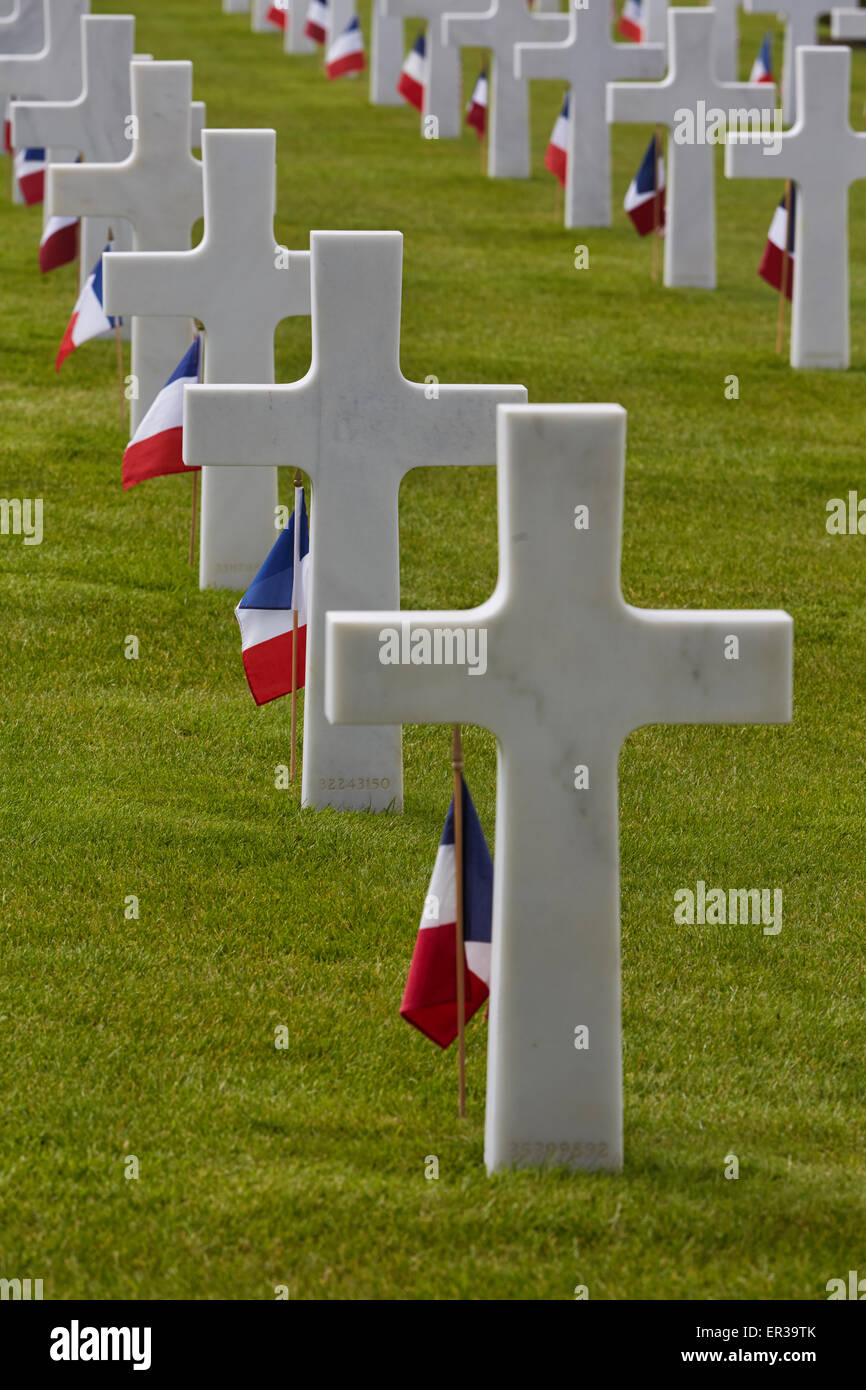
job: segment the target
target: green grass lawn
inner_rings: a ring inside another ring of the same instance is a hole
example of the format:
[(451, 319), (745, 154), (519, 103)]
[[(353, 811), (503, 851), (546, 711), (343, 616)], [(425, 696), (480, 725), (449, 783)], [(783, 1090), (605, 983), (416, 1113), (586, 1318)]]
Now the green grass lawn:
[[(199, 591), (186, 554), (191, 485), (174, 477), (122, 493), (113, 345), (89, 343), (54, 378), (53, 360), (75, 296), (71, 267), (42, 279), (35, 264), (41, 214), (0, 200), (0, 496), (45, 498), (45, 539), (38, 549), (0, 535), (0, 901), (3, 1124), (0, 1128), (0, 1276), (44, 1278), (46, 1298), (271, 1298), (280, 1284), (295, 1298), (571, 1298), (578, 1283), (594, 1298), (824, 1298), (827, 1279), (866, 1269), (864, 1123), (864, 782), (866, 775), (864, 539), (826, 535), (825, 502), (866, 484), (866, 184), (851, 191), (852, 370), (795, 374), (774, 352), (776, 298), (755, 273), (781, 182), (724, 181), (718, 152), (718, 290), (670, 292), (650, 281), (651, 246), (636, 237), (620, 203), (649, 138), (648, 128), (613, 129), (615, 222), (611, 230), (564, 231), (560, 191), (541, 163), (563, 88), (539, 82), (532, 87), (533, 179), (495, 182), (480, 177), (477, 140), (422, 142), (413, 111), (369, 106), (366, 80), (326, 83), (317, 57), (284, 58), (278, 37), (251, 35), (247, 16), (223, 17), (218, 0), (137, 0), (138, 50), (192, 61), (211, 126), (274, 126), (278, 132), (280, 241), (305, 248), (310, 228), (398, 228), (406, 235), (402, 367), (415, 380), (525, 382), (532, 401), (618, 401), (630, 411), (622, 587), (630, 602), (651, 607), (785, 607), (795, 618), (795, 720), (789, 728), (647, 728), (630, 737), (620, 757), (626, 1164), (622, 1175), (524, 1172), (486, 1178), (482, 1160), (486, 1024), (470, 1025), (468, 1119), (456, 1118), (456, 1063), (399, 1020), (398, 1007), (449, 795), (448, 729), (405, 729), (405, 815), (301, 813), (298, 792), (275, 789), (274, 767), (288, 761), (288, 703), (255, 709), (242, 672), (232, 593)], [(490, 594), (497, 576), (494, 470), (423, 470), (401, 490), (402, 600), (404, 607), (470, 606)], [(783, 932), (674, 925), (674, 891), (696, 883), (783, 888)], [(492, 845), (496, 748), (486, 731), (466, 730), (467, 777)], [(278, 380), (302, 376), (309, 360), (309, 322), (292, 322), (278, 331)], [(747, 74), (766, 21), (744, 16), (741, 73)], [(866, 53), (855, 52), (852, 124), (862, 129)], [(590, 269), (573, 269), (575, 245), (589, 246)], [(139, 636), (140, 660), (124, 659), (126, 635)], [(739, 1180), (724, 1179), (728, 1153), (739, 1156)], [(425, 1180), (426, 1156), (439, 1156), (439, 1180)], [(727, 375), (739, 376), (739, 400), (724, 398)], [(465, 54), (467, 94), (481, 59)], [(124, 899), (135, 894), (141, 917), (125, 920)], [(279, 1024), (290, 1028), (288, 1051), (273, 1045)]]

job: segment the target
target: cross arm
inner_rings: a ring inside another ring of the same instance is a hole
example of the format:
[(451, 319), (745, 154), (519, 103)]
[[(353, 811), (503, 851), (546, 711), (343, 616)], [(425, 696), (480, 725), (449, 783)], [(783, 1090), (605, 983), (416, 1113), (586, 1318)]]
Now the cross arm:
[(666, 52), (664, 44), (648, 43), (638, 44), (611, 44), (607, 55), (609, 68), (611, 77), (630, 79), (659, 79), (664, 76), (667, 64)]
[(657, 723), (788, 723), (792, 717), (793, 661), (793, 620), (785, 611), (709, 611), (703, 612), (647, 610), (627, 606), (626, 619), (632, 644), (638, 647), (639, 666), (644, 672), (643, 688), (634, 690), (631, 728)]
[(443, 15), (440, 24), (440, 36), (443, 44), (454, 46), (496, 47), (491, 43), (492, 33), (491, 21), (496, 11), (492, 8), (483, 13), (468, 15), (450, 13)]
[(204, 243), (191, 251), (174, 253), (112, 252), (103, 257), (103, 288), (105, 309), (109, 315), (168, 316), (200, 317), (201, 278), (196, 270), (204, 261)]
[(514, 52), (514, 74), (517, 79), (542, 79), (559, 80), (571, 82), (574, 77), (573, 40), (570, 34), (561, 42), (537, 42), (521, 43), (516, 46)]
[(79, 114), (83, 104), (81, 99), (64, 103), (26, 102), (13, 102), (10, 109), (12, 128), (12, 143), (17, 148), (39, 147), (50, 148), (78, 148), (80, 141), (80, 121)]
[(407, 428), (405, 415), (398, 414), (398, 407), (395, 402), (394, 431), (400, 452), (402, 473), (417, 467), (443, 465), (493, 465), (496, 460), (496, 422), (498, 405), (525, 404), (528, 392), (524, 386), (494, 385), (481, 386), (459, 385), (440, 385), (435, 388), (437, 394), (431, 397), (423, 384), (405, 381), (402, 387), (410, 392), (410, 422)]
[(667, 81), (653, 86), (648, 86), (642, 83), (608, 83), (606, 89), (606, 118), (609, 123), (628, 123), (670, 125), (673, 119), (674, 109), (668, 88), (673, 84)]
[(128, 174), (123, 172), (123, 166), (97, 163), (51, 165), (48, 171), (48, 200), (53, 213), (63, 216), (124, 216), (134, 186)]
[(232, 385), (189, 385), (184, 392), (184, 460), (192, 465), (237, 464), (240, 459), (259, 466), (278, 465), (299, 467), (315, 478), (314, 460), (318, 457), (320, 412), (319, 391), (310, 375), (300, 381), (276, 387)]
[[(492, 705), (489, 682), (496, 679), (492, 671), (452, 661), (435, 661), (435, 655), (459, 657), (461, 651), (483, 652), (486, 665), (488, 635), (495, 644), (495, 628), (500, 621), (495, 596), (476, 609), (447, 612), (330, 612), (326, 614), (325, 715), (333, 724), (473, 723), (497, 733), (491, 722)], [(414, 664), (411, 659), (412, 648), (420, 655), (418, 643), (424, 633), (429, 634), (430, 663)], [(478, 634), (485, 633), (482, 646)]]
[(831, 11), (831, 35), (833, 39), (861, 41), (866, 38), (866, 9), (835, 9)]
[(754, 178), (765, 179), (783, 177), (797, 179), (796, 136), (789, 133), (776, 137), (778, 145), (784, 153), (783, 161), (777, 158), (779, 150), (768, 140), (772, 137), (757, 136), (745, 131), (728, 131), (725, 142), (724, 171), (727, 178)]
[(374, 0), (374, 4), (378, 4), (378, 11), (384, 17), (403, 17), (433, 20), (451, 11), (453, 0)]

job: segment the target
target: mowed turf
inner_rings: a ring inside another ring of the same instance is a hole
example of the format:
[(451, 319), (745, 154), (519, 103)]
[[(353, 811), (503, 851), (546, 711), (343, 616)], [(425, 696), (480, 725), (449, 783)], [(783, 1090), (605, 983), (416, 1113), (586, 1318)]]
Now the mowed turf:
[[(402, 367), (414, 379), (526, 383), (532, 401), (617, 401), (629, 409), (623, 566), (625, 597), (645, 607), (785, 607), (795, 618), (795, 720), (790, 728), (645, 728), (628, 739), (620, 760), (625, 1157), (622, 1175), (524, 1172), (486, 1178), (482, 1160), (486, 1024), (470, 1025), (468, 1119), (456, 1118), (456, 1063), (399, 1020), (398, 1007), (449, 795), (448, 729), (404, 730), (406, 808), (403, 816), (301, 812), (298, 791), (274, 787), (289, 752), (287, 702), (255, 709), (242, 675), (232, 593), (200, 591), (186, 560), (190, 480), (164, 479), (122, 493), (113, 344), (89, 343), (54, 378), (53, 360), (75, 297), (71, 267), (43, 279), (35, 266), (41, 214), (0, 200), (0, 497), (43, 497), (46, 530), (41, 548), (1, 535), (0, 1026), (4, 1117), (0, 1132), (0, 1276), (44, 1278), (46, 1298), (272, 1298), (285, 1285), (293, 1298), (571, 1298), (578, 1283), (594, 1298), (824, 1298), (826, 1281), (864, 1265), (864, 1024), (865, 538), (827, 536), (825, 503), (866, 484), (866, 186), (851, 195), (852, 370), (795, 374), (774, 352), (776, 298), (755, 273), (782, 180), (726, 182), (718, 150), (718, 290), (669, 292), (650, 281), (651, 252), (620, 208), (650, 130), (614, 128), (614, 227), (564, 231), (560, 192), (541, 159), (563, 93), (559, 84), (532, 85), (533, 178), (525, 183), (481, 178), (477, 140), (421, 141), (415, 112), (369, 105), (366, 79), (327, 83), (318, 56), (291, 58), (213, 0), (139, 1), (136, 48), (160, 58), (190, 58), (211, 126), (272, 126), (278, 130), (279, 241), (304, 248), (311, 228), (399, 228), (405, 235)], [(497, 571), (494, 470), (444, 470), (413, 473), (401, 490), (402, 604), (471, 606), (492, 591)], [(673, 893), (696, 884), (783, 889), (784, 928), (676, 926)], [(466, 730), (467, 777), (492, 845), (496, 747), (486, 731)], [(278, 331), (278, 380), (302, 376), (309, 360), (309, 322)], [(765, 21), (742, 16), (742, 75), (758, 49)], [(862, 129), (866, 54), (855, 52), (852, 123)], [(481, 63), (478, 51), (463, 55), (466, 95)], [(139, 637), (140, 659), (124, 659), (126, 636)], [(578, 244), (589, 247), (589, 269), (573, 269)], [(123, 915), (129, 894), (141, 902), (138, 921)], [(439, 1180), (425, 1179), (427, 1156), (439, 1157)], [(739, 1179), (725, 1179), (728, 1154), (739, 1157)], [(739, 400), (724, 397), (729, 375), (739, 377)]]

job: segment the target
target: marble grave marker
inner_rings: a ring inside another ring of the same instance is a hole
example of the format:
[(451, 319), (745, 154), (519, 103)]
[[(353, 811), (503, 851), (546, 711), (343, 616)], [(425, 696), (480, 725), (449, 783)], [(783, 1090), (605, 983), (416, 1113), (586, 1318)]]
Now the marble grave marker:
[[(609, 84), (607, 90), (607, 116), (609, 121), (672, 126), (674, 132), (668, 142), (664, 268), (664, 284), (670, 287), (714, 288), (716, 283), (714, 144), (710, 138), (709, 112), (744, 109), (772, 112), (775, 100), (774, 84), (720, 82), (714, 75), (712, 51), (714, 16), (712, 8), (671, 8), (668, 13), (668, 76), (660, 83)], [(679, 143), (676, 134), (683, 112), (692, 113), (694, 139), (690, 142)]]
[(430, 377), (424, 384), (405, 379), (400, 368), (400, 329), (402, 290), (402, 234), (395, 232), (315, 232), (311, 234), (312, 288), (312, 363), (303, 380), (279, 386), (191, 386), (185, 391), (185, 462), (218, 465), (245, 453), (251, 463), (289, 466), (309, 473), (312, 482), (302, 804), (314, 808), (369, 809), (403, 808), (400, 721), (365, 730), (332, 727), (324, 717), (324, 616), (327, 609), (360, 602), (373, 607), (399, 604), (398, 498), (401, 479), (414, 467), (493, 464), (495, 453), (495, 409), (499, 402), (526, 400), (522, 386), (445, 385)]
[[(197, 318), (205, 325), (204, 380), (209, 383), (238, 382), (268, 383), (274, 380), (274, 333), (282, 319), (310, 313), (309, 252), (291, 252), (276, 244), (274, 236), (276, 185), (274, 131), (252, 130), (205, 130), (202, 138), (205, 233), (199, 245), (189, 251), (112, 254), (104, 258), (104, 303), (107, 313)], [(277, 499), (276, 469), (235, 467), (202, 470), (199, 579), (201, 587), (247, 588), (274, 542)], [(231, 464), (242, 464), (250, 452), (250, 441), (241, 439)]]
[[(325, 711), (336, 724), (471, 722), (497, 736), (498, 764), (485, 1148), (487, 1170), (537, 1165), (619, 1169), (623, 1160), (617, 765), (623, 741), (641, 725), (677, 723), (782, 723), (792, 718), (792, 620), (782, 611), (666, 611), (635, 608), (624, 601), (619, 584), (626, 416), (618, 405), (500, 407), (498, 420), (499, 580), (492, 598), (473, 610), (445, 612), (328, 612)], [(484, 651), (485, 663), (472, 669), (468, 654)]]

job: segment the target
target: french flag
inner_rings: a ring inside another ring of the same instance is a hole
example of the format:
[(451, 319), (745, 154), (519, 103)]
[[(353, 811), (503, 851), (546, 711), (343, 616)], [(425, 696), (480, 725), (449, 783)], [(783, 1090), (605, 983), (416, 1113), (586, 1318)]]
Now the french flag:
[(486, 131), (489, 94), (487, 73), (486, 69), (482, 69), (474, 87), (470, 101), (467, 108), (466, 119), (466, 124), (476, 130), (479, 140), (483, 140)]
[[(777, 291), (781, 291), (784, 277), (786, 298), (792, 299), (794, 268), (795, 202), (795, 186), (793, 181), (790, 186), (790, 216), (786, 204), (786, 195), (783, 196), (773, 215), (763, 256), (758, 271), (759, 275)], [(785, 262), (785, 253), (786, 241), (788, 255), (786, 271)]]
[(356, 15), (332, 44), (327, 51), (325, 66), (328, 78), (332, 80), (349, 74), (363, 71), (366, 66), (364, 45), (359, 19)]
[(774, 83), (772, 68), (772, 35), (768, 32), (764, 37), (760, 50), (752, 66), (749, 77), (749, 82), (766, 83)]
[(626, 0), (623, 10), (618, 22), (617, 28), (620, 35), (636, 42), (642, 42), (644, 35), (642, 4), (642, 0)]
[(39, 249), (39, 267), (43, 274), (75, 261), (78, 255), (80, 220), (76, 218), (51, 216), (44, 228)]
[(249, 686), (257, 706), (291, 693), (293, 657), (293, 611), (297, 610), (298, 641), (297, 662), (297, 689), (304, 687), (307, 625), (307, 591), (309, 556), (309, 532), (304, 490), (296, 486), (294, 510), (287, 527), (282, 531), (249, 589), (234, 612), (241, 630), (243, 664)]
[[(102, 255), (89, 276), (79, 297), (59, 349), (55, 370), (59, 373), (62, 364), (72, 351), (87, 341), (111, 332), (121, 320), (106, 316), (103, 304)], [(110, 246), (106, 246), (104, 254), (111, 250)]]
[(651, 233), (657, 228), (661, 232), (665, 225), (665, 179), (664, 162), (659, 145), (658, 137), (654, 133), (636, 176), (632, 181), (626, 193), (623, 206), (641, 237)]
[[(457, 1002), (457, 911), (454, 803), (452, 799), (429, 886), (400, 1011), (401, 1016), (443, 1049), (448, 1047), (458, 1033)], [(465, 1020), (469, 1020), (489, 997), (493, 884), (493, 864), (466, 782), (461, 778), (463, 827), (463, 915)]]
[(268, 11), (266, 17), (267, 21), (277, 28), (284, 30), (288, 29), (288, 17), (287, 6), (288, 0), (275, 0)]
[(46, 160), (46, 151), (42, 148), (27, 148), (16, 153), (14, 158), (15, 174), (25, 205), (31, 206), (43, 203), (44, 199)]
[(304, 31), (304, 35), (322, 46), (326, 41), (329, 25), (329, 16), (327, 6), (327, 0), (310, 0), (306, 14)]
[(569, 117), (569, 93), (564, 98), (563, 106), (556, 120), (546, 151), (544, 163), (545, 167), (565, 187), (567, 176), (567, 152)]
[(397, 92), (411, 105), (420, 111), (424, 109), (424, 91), (427, 81), (427, 70), (426, 47), (424, 34), (420, 32), (403, 65), (397, 85)]
[(179, 473), (200, 471), (197, 467), (186, 467), (182, 457), (183, 429), (183, 398), (185, 385), (198, 383), (201, 378), (201, 341), (198, 336), (148, 410), (123, 454), (122, 481), (124, 491), (147, 479)]

